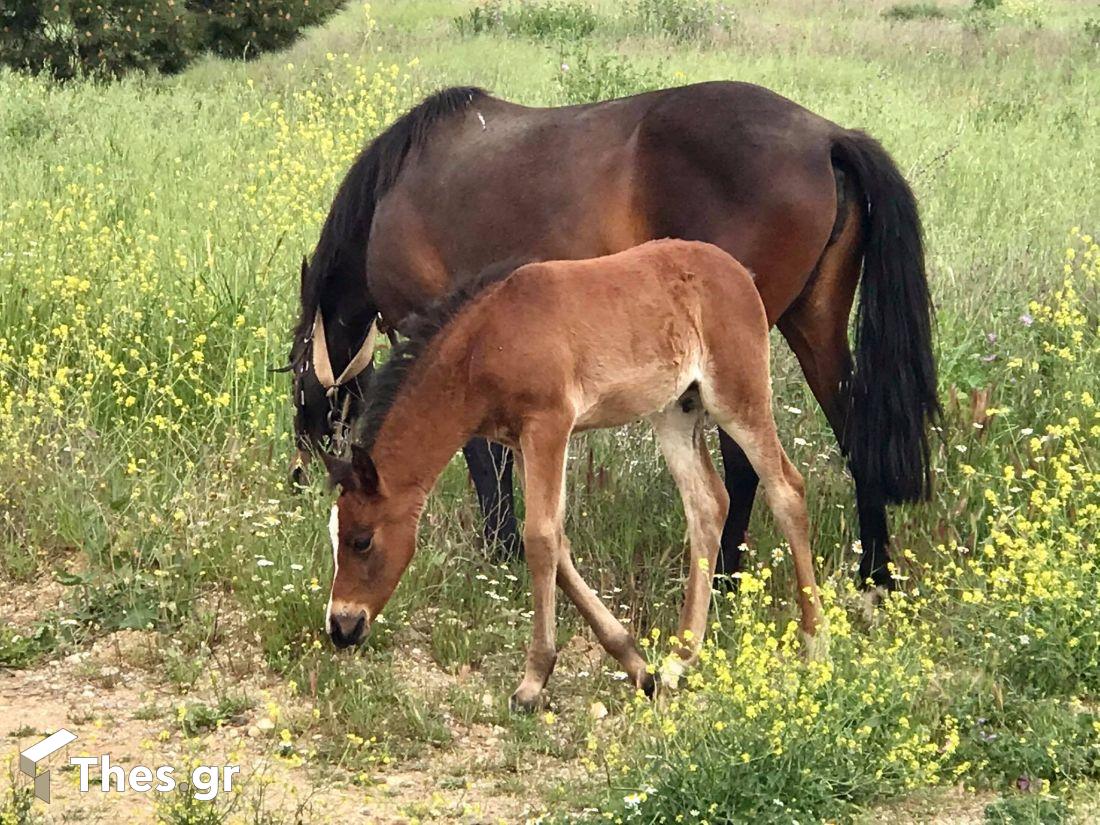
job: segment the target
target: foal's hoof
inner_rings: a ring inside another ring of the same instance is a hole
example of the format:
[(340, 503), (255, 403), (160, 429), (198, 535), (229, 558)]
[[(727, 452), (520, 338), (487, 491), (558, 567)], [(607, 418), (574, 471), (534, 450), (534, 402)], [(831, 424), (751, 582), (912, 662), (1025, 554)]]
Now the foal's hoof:
[(799, 632), (801, 636), (803, 657), (810, 662), (820, 662), (827, 661), (830, 657), (830, 641), (828, 629), (820, 626), (815, 634), (811, 635), (803, 631)]
[(514, 692), (509, 700), (509, 710), (515, 713), (532, 713), (545, 707), (545, 698), (542, 690), (530, 691), (521, 687)]

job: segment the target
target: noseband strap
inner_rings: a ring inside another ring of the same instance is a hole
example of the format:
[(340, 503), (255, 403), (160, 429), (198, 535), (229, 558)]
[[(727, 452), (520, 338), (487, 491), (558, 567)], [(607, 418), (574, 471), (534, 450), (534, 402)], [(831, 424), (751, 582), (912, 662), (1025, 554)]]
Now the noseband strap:
[(377, 332), (377, 316), (372, 322), (362, 345), (340, 375), (335, 377), (329, 355), (322, 311), (318, 308), (315, 318), (312, 343), (314, 372), (318, 381), (327, 392), (339, 387), (356, 377), (365, 370), (372, 360)]

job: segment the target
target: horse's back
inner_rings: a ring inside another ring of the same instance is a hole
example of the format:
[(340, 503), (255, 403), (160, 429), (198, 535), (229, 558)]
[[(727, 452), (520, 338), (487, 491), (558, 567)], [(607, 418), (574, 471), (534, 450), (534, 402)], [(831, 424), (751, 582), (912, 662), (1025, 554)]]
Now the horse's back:
[(750, 83), (715, 82), (657, 91), (617, 100), (563, 108), (528, 108), (490, 97), (481, 99), (436, 128), (422, 149), (409, 159), (392, 191), (378, 204), (368, 255), (369, 286), (384, 316), (395, 323), (460, 273), (474, 273), (496, 260), (520, 258), (540, 260), (596, 258), (663, 236), (707, 240), (734, 254), (759, 274), (762, 296), (776, 318), (802, 289), (827, 243), (835, 221), (836, 195), (829, 146), (837, 127), (783, 97)]

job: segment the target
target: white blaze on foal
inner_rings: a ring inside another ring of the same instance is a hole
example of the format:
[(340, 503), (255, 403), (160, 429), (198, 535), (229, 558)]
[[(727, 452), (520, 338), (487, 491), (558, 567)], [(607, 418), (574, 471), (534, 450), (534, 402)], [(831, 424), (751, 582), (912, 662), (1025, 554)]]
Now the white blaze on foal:
[(337, 505), (333, 504), (331, 508), (328, 529), (333, 552), (334, 567), (333, 576), (333, 584), (330, 588), (330, 596), (325, 615), (324, 630), (327, 634), (331, 625), (331, 621), (333, 602), (332, 592), (338, 571), (339, 523), (339, 513)]

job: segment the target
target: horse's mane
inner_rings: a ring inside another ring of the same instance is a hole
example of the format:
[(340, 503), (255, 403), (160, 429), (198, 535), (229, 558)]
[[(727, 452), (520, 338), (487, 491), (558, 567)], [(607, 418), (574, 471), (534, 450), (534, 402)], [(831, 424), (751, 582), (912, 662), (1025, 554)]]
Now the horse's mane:
[(503, 281), (526, 262), (519, 259), (492, 264), (474, 278), (465, 280), (455, 291), (436, 301), (421, 313), (408, 317), (403, 325), (407, 338), (394, 347), (387, 362), (372, 374), (366, 393), (366, 404), (355, 438), (356, 443), (369, 451), (373, 446), (379, 432), (391, 408), (419, 362), (420, 358), (464, 310), (489, 291), (490, 287)]
[(477, 87), (455, 87), (442, 90), (428, 97), (401, 117), (363, 149), (348, 171), (334, 199), (308, 267), (303, 273), (300, 296), (300, 316), (294, 331), (290, 360), (292, 366), (298, 366), (306, 355), (316, 312), (326, 281), (343, 270), (358, 267), (348, 275), (356, 276), (365, 265), (365, 251), (377, 201), (392, 188), (409, 154), (423, 146), (432, 128), (440, 121), (488, 94)]

